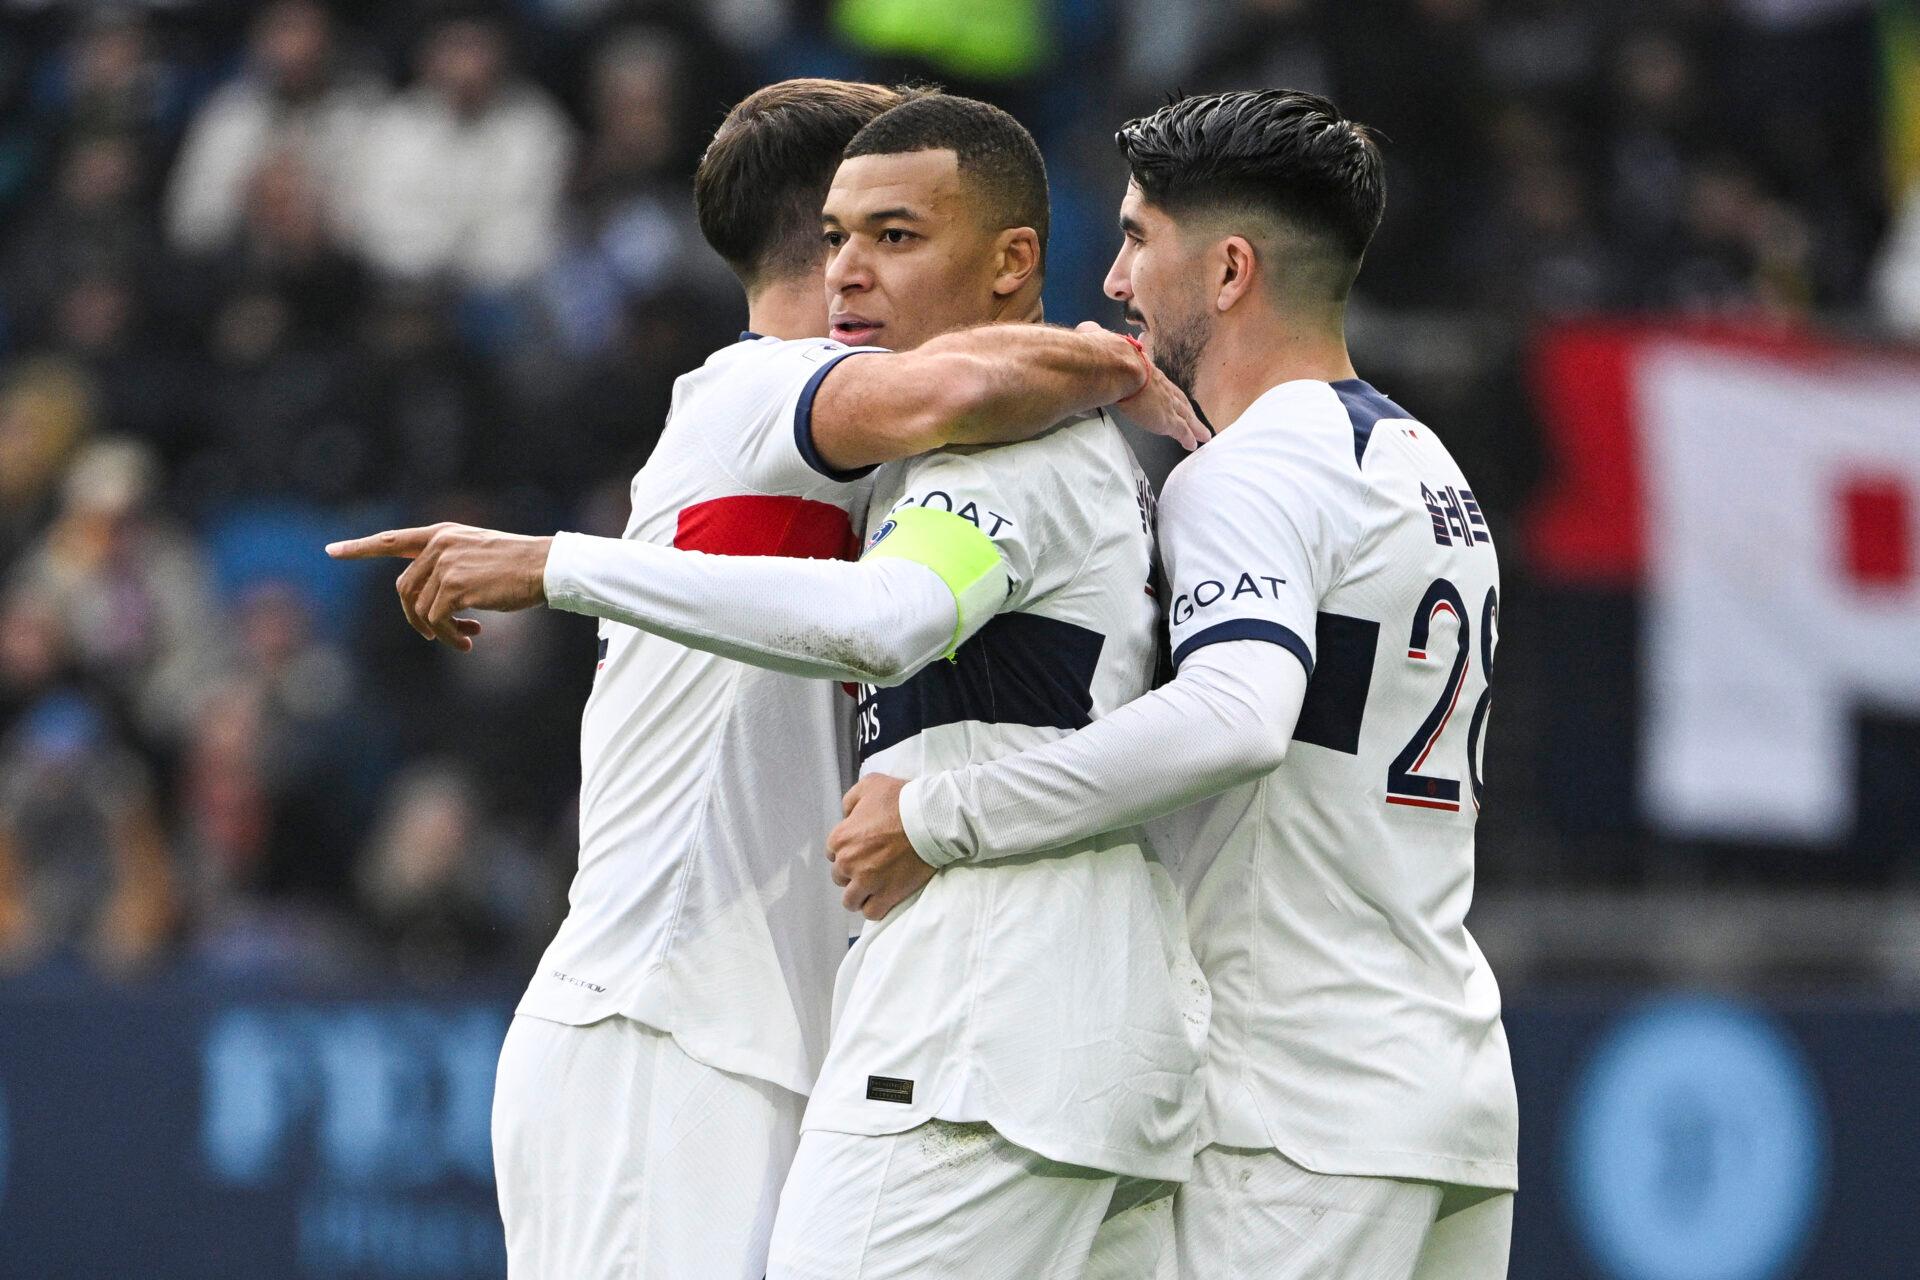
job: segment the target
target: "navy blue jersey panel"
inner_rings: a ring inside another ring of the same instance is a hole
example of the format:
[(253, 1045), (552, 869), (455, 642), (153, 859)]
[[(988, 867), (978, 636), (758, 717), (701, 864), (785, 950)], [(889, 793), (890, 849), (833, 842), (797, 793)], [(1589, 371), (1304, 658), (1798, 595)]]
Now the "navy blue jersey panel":
[(1373, 669), (1380, 628), (1378, 622), (1322, 612), (1316, 618), (1316, 660), (1292, 739), (1349, 754), (1356, 754)]
[(1374, 427), (1380, 419), (1411, 419), (1411, 415), (1363, 380), (1355, 378), (1336, 381), (1329, 384), (1346, 408), (1353, 428), (1357, 465), (1364, 466), (1364, 455)]
[(896, 688), (862, 689), (862, 760), (939, 725), (973, 721), (1075, 730), (1090, 723), (1093, 703), (1091, 687), (1105, 636), (1084, 627), (1035, 614), (1013, 613), (996, 616), (959, 649), (953, 661), (936, 661)]

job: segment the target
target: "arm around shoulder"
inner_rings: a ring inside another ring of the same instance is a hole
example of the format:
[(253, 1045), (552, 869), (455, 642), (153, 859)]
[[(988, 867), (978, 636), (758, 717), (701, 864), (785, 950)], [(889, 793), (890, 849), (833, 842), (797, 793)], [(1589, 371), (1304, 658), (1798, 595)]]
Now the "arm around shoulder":
[(822, 381), (811, 404), (813, 447), (832, 468), (846, 470), (912, 457), (945, 445), (1008, 443), (1036, 436), (1063, 420), (1139, 393), (1148, 376), (1138, 354), (1124, 338), (1111, 333), (1081, 333), (1042, 324), (990, 324), (947, 334), (884, 361), (840, 361)]

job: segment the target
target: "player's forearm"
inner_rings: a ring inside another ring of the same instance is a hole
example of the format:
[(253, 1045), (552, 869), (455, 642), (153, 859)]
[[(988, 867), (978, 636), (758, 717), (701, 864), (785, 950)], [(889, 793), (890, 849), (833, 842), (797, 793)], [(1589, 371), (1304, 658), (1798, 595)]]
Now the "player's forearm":
[(825, 382), (813, 406), (813, 444), (833, 467), (849, 469), (911, 457), (944, 446), (1008, 443), (1032, 438), (1063, 420), (1134, 395), (1146, 381), (1146, 367), (1138, 352), (1120, 335), (1084, 333), (1036, 324), (992, 324), (948, 334), (887, 360), (845, 360)]
[(917, 854), (934, 866), (1014, 856), (1074, 843), (1100, 833), (1134, 826), (1273, 771), (1283, 761), (1305, 690), (1305, 672), (1291, 655), (1258, 641), (1238, 641), (1209, 647), (1192, 656), (1172, 683), (1055, 742), (1007, 758), (912, 780), (900, 795), (901, 820)]
[(550, 606), (625, 623), (687, 646), (760, 667), (802, 676), (877, 684), (894, 684), (942, 654), (953, 637), (957, 613), (952, 593), (933, 571), (905, 561), (849, 562), (707, 555), (628, 540), (564, 533), (556, 535), (547, 561), (546, 588)]
[(1114, 403), (1138, 391), (1146, 380), (1146, 368), (1138, 351), (1118, 334), (1091, 334), (1040, 325), (1007, 325), (986, 326), (941, 338), (956, 363), (965, 365), (945, 421), (936, 425), (937, 436), (928, 446), (1004, 443), (1027, 439), (1070, 417)]

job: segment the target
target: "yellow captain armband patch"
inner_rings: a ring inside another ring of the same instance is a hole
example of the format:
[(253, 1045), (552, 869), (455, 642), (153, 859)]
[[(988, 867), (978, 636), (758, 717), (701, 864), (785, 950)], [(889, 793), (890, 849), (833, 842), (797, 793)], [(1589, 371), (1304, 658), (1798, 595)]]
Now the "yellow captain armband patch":
[(947, 511), (911, 506), (894, 511), (871, 536), (862, 558), (894, 558), (910, 560), (930, 568), (945, 582), (955, 597), (957, 617), (953, 639), (944, 657), (952, 659), (962, 640), (999, 609), (1006, 596), (1007, 584), (1001, 552), (994, 542), (971, 521)]

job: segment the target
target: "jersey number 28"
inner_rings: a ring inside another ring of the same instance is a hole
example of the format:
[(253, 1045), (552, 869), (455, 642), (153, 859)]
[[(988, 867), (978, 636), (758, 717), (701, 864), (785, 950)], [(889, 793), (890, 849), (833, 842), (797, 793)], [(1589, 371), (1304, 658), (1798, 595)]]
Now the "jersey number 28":
[[(1428, 646), (1434, 619), (1444, 611), (1457, 620), (1457, 644), (1449, 675), (1434, 706), (1388, 768), (1385, 799), (1390, 804), (1454, 812), (1461, 810), (1461, 784), (1459, 779), (1419, 773), (1443, 737), (1457, 707), (1470, 665), (1471, 629), (1465, 604), (1456, 585), (1442, 577), (1431, 582), (1415, 615), (1408, 643), (1408, 659), (1434, 662)], [(1481, 804), (1484, 790), (1477, 759), (1491, 704), (1491, 683), (1498, 609), (1498, 588), (1489, 588), (1481, 612), (1481, 661), (1487, 684), (1471, 716), (1467, 736), (1467, 771), (1476, 810)]]

